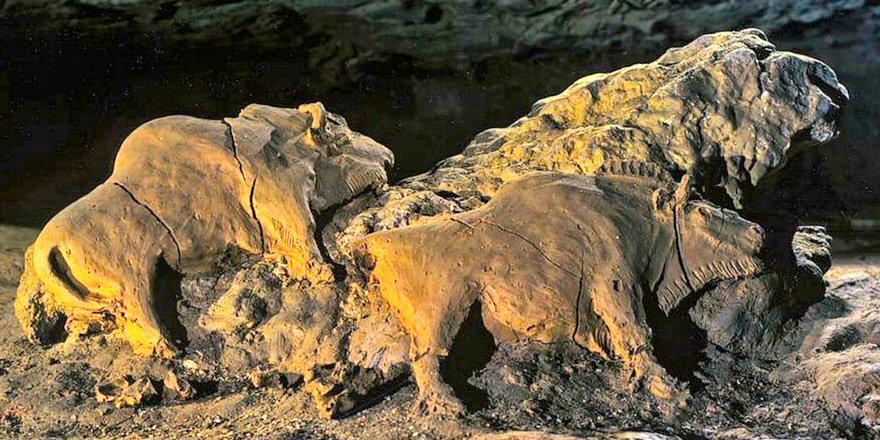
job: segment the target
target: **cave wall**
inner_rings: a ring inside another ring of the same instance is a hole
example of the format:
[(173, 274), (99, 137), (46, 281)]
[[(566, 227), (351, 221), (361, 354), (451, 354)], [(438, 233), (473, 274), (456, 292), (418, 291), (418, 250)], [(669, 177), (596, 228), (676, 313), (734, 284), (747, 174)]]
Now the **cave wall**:
[(412, 175), (460, 149), (481, 129), (507, 125), (539, 98), (560, 89), (579, 76), (652, 59), (665, 49), (714, 30), (761, 27), (780, 48), (812, 55), (828, 62), (850, 89), (852, 100), (844, 114), (842, 136), (820, 153), (798, 157), (774, 183), (789, 189), (750, 208), (755, 211), (793, 210), (803, 217), (847, 229), (854, 214), (875, 218), (880, 204), (877, 141), (880, 81), (874, 73), (880, 66), (880, 5), (861, 0), (709, 1), (688, 0), (514, 1), (263, 1), (5, 0), (0, 7), (0, 222), (37, 225), (105, 178), (117, 144), (139, 123), (173, 112), (217, 118), (253, 101), (281, 105), (319, 99), (346, 115), (352, 126), (396, 150), (399, 165), (391, 179)]

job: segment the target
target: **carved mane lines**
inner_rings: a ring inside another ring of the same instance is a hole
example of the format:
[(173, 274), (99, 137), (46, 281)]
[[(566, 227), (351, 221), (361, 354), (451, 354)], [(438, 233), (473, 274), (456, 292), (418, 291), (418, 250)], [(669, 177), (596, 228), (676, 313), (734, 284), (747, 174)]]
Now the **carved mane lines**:
[(611, 159), (605, 161), (599, 169), (597, 174), (602, 175), (610, 175), (639, 177), (651, 179), (664, 183), (672, 182), (672, 177), (665, 169), (658, 165), (647, 162), (631, 160), (619, 160)]
[(274, 228), (278, 232), (278, 237), (283, 245), (285, 246), (287, 251), (302, 248), (299, 244), (296, 239), (296, 235), (283, 225), (283, 223), (272, 217), (270, 220)]

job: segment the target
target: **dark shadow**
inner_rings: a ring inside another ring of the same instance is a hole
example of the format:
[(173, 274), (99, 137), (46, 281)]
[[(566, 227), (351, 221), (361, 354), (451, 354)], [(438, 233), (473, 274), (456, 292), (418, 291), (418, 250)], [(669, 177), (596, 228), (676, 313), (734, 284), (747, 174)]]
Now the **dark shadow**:
[(298, 389), (302, 387), (303, 383), (303, 376), (295, 373), (279, 373), (279, 381), (281, 386), (286, 389)]
[(188, 346), (189, 341), (186, 329), (180, 320), (180, 315), (177, 309), (178, 302), (182, 295), (181, 288), (182, 275), (171, 267), (164, 259), (160, 258), (157, 262), (153, 281), (152, 304), (163, 333), (178, 349), (184, 349)]
[(440, 6), (436, 5), (430, 5), (425, 12), (424, 22), (428, 24), (433, 24), (437, 23), (441, 21), (444, 15), (444, 11)]
[(489, 400), (487, 392), (469, 383), (469, 379), (486, 366), (497, 349), (494, 338), (482, 321), (480, 302), (475, 302), (457, 334), (447, 357), (441, 361), (440, 372), (443, 379), (453, 390), (456, 396), (462, 401), (469, 411), (478, 411), (488, 406)]
[(324, 241), (323, 234), (325, 228), (330, 224), (338, 210), (344, 207), (348, 202), (370, 191), (372, 188), (366, 188), (361, 193), (353, 195), (350, 199), (338, 204), (329, 207), (321, 211), (314, 208), (310, 207), (314, 217), (314, 221), (315, 225), (313, 233), (314, 239), (324, 263), (329, 264), (335, 280), (340, 281), (345, 279), (348, 274), (344, 265), (338, 263), (331, 255)]
[(360, 395), (356, 397), (357, 403), (350, 411), (343, 411), (333, 415), (332, 419), (343, 419), (373, 407), (383, 402), (387, 396), (391, 395), (410, 383), (409, 374), (401, 374), (380, 385), (365, 395)]
[(217, 393), (219, 389), (219, 385), (217, 381), (213, 380), (206, 380), (204, 381), (191, 381), (189, 382), (192, 387), (195, 391), (195, 396), (198, 398), (205, 398)]
[(793, 237), (798, 228), (799, 218), (781, 213), (772, 213), (765, 212), (746, 213), (746, 218), (760, 225), (765, 230), (765, 240), (762, 259), (767, 262), (769, 271), (778, 275), (777, 285), (773, 288), (779, 293), (772, 296), (769, 308), (778, 310), (783, 314), (782, 319), (799, 319), (812, 305), (817, 303), (825, 297), (826, 287), (822, 274), (812, 273), (809, 267), (798, 264), (792, 245)]
[(66, 329), (66, 325), (68, 318), (64, 313), (60, 312), (47, 317), (44, 324), (40, 329), (42, 330), (34, 333), (40, 345), (50, 345), (64, 342), (68, 336), (68, 332)]
[(695, 374), (699, 369), (701, 363), (707, 359), (705, 350), (708, 344), (706, 332), (697, 326), (691, 319), (688, 312), (696, 303), (703, 293), (715, 286), (709, 285), (703, 289), (690, 295), (683, 300), (667, 315), (660, 309), (656, 294), (646, 294), (643, 303), (647, 322), (652, 330), (652, 343), (655, 356), (659, 364), (671, 375), (677, 379), (688, 383), (690, 391), (697, 391), (703, 388), (703, 383), (697, 379)]

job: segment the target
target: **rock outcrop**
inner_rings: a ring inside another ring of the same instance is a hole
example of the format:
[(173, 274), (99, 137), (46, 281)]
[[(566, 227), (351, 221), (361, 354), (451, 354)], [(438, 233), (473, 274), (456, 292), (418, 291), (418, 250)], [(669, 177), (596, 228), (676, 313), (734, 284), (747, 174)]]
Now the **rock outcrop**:
[(849, 95), (828, 66), (814, 59), (776, 50), (757, 29), (741, 32), (713, 34), (701, 37), (685, 47), (670, 50), (652, 64), (632, 66), (610, 74), (595, 74), (580, 79), (561, 94), (538, 101), (530, 113), (507, 128), (487, 130), (476, 137), (462, 153), (445, 160), (428, 173), (409, 178), (374, 200), (353, 205), (338, 216), (339, 231), (325, 230), (329, 250), (340, 248), (343, 255), (350, 237), (409, 224), (422, 217), (467, 210), (489, 199), (504, 182), (539, 169), (590, 175), (625, 166), (625, 162), (646, 163), (651, 172), (664, 172), (674, 175), (691, 174), (700, 194), (726, 206), (740, 207), (767, 173), (784, 165), (790, 155), (811, 144), (828, 141), (836, 134), (835, 117)]
[[(481, 312), (476, 321), (500, 344), (522, 339), (543, 342), (573, 342), (581, 348), (620, 361), (659, 398), (682, 396), (672, 376), (687, 380), (697, 365), (676, 365), (678, 350), (662, 344), (703, 339), (743, 355), (758, 356), (755, 346), (792, 347), (781, 331), (822, 296), (824, 285), (802, 294), (803, 278), (821, 281), (828, 240), (819, 230), (803, 229), (797, 239), (758, 225), (733, 212), (752, 196), (752, 189), (807, 146), (826, 142), (836, 134), (836, 117), (848, 94), (829, 67), (814, 59), (776, 50), (759, 30), (708, 34), (647, 64), (583, 78), (559, 95), (539, 101), (529, 114), (508, 127), (481, 132), (462, 153), (440, 162), (432, 171), (387, 187), (384, 166), (392, 160), (387, 149), (347, 128), (345, 121), (314, 103), (295, 110), (251, 105), (237, 118), (217, 122), (176, 116), (147, 123), (123, 144), (110, 180), (51, 220), (30, 251), (17, 300), (17, 314), (31, 340), (41, 343), (116, 328), (141, 353), (200, 355), (202, 360), (242, 376), (268, 368), (299, 375), (325, 415), (342, 416), (400, 386), (411, 368), (420, 391), (417, 407), (432, 412), (460, 413), (464, 408), (440, 377), (441, 360), (452, 361), (452, 348), (475, 304)], [(767, 241), (785, 243), (785, 260), (767, 251)]]
[(834, 293), (810, 308), (799, 332), (804, 334), (801, 345), (786, 358), (786, 362), (773, 373), (777, 379), (809, 390), (811, 397), (825, 404), (838, 415), (840, 425), (852, 435), (875, 436), (880, 426), (880, 372), (877, 367), (880, 356), (880, 316), (877, 311), (880, 304), (880, 298), (876, 274), (876, 263), (860, 263), (863, 268), (834, 269), (827, 275)]
[(150, 33), (163, 32), (170, 39), (193, 44), (211, 45), (232, 38), (283, 48), (291, 43), (272, 37), (279, 33), (302, 39), (302, 29), (310, 27), (312, 32), (330, 35), (340, 42), (358, 47), (360, 51), (403, 54), (437, 62), (459, 59), (465, 54), (477, 59), (501, 53), (508, 54), (526, 51), (533, 48), (590, 51), (619, 47), (638, 49), (668, 46), (679, 42), (676, 38), (692, 38), (708, 32), (752, 26), (774, 31), (793, 26), (814, 24), (841, 14), (866, 8), (863, 1), (804, 1), (788, 0), (770, 3), (758, 0), (716, 2), (663, 0), (600, 0), (587, 4), (563, 2), (488, 1), (402, 2), (387, 0), (356, 2), (349, 0), (314, 1), (290, 0), (263, 2), (184, 1), (160, 3), (138, 0), (124, 2), (85, 0), (76, 2), (7, 0), (0, 7), (0, 17), (45, 25), (54, 29), (73, 29), (107, 33), (128, 25)]
[[(682, 48), (671, 50), (654, 63), (582, 78), (560, 95), (539, 101), (529, 114), (508, 127), (482, 132), (461, 154), (440, 162), (432, 171), (406, 180), (379, 195), (362, 198), (341, 209), (323, 235), (331, 255), (351, 267), (363, 268), (400, 317), (413, 340), (410, 348), (416, 380), (426, 386), (425, 407), (457, 408), (438, 376), (436, 355), (445, 356), (473, 300), (482, 298), (484, 323), (500, 341), (504, 335), (545, 340), (576, 335), (559, 316), (581, 316), (575, 287), (551, 282), (549, 274), (533, 277), (520, 263), (536, 249), (542, 261), (584, 261), (589, 258), (567, 251), (553, 259), (554, 242), (574, 244), (573, 240), (549, 240), (567, 229), (560, 224), (537, 236), (525, 220), (546, 216), (556, 199), (544, 197), (542, 209), (520, 220), (511, 208), (498, 217), (518, 226), (494, 228), (509, 233), (502, 250), (475, 237), (468, 238), (495, 202), (528, 210), (530, 191), (513, 181), (537, 170), (586, 175), (627, 174), (660, 179), (687, 175), (700, 195), (730, 207), (743, 206), (763, 177), (783, 166), (803, 148), (829, 141), (836, 133), (835, 119), (849, 95), (829, 68), (816, 60), (775, 50), (760, 31), (707, 35)], [(787, 243), (789, 258), (780, 262), (756, 237), (749, 250), (718, 264), (700, 252), (720, 247), (716, 243), (748, 236), (750, 227), (740, 227), (719, 209), (707, 204), (708, 216), (696, 223), (713, 231), (694, 243), (693, 256), (681, 254), (680, 267), (688, 267), (679, 286), (660, 292), (656, 280), (622, 281), (620, 285), (650, 286), (644, 294), (634, 294), (631, 307), (616, 302), (614, 311), (593, 314), (598, 320), (623, 321), (617, 313), (645, 315), (644, 307), (657, 307), (660, 312), (612, 337), (613, 330), (592, 339), (582, 338), (582, 346), (626, 360), (644, 344), (636, 343), (627, 349), (622, 341), (637, 341), (639, 334), (652, 335), (656, 345), (664, 333), (676, 334), (691, 324), (711, 342), (747, 355), (774, 358), (795, 347), (786, 333), (807, 306), (821, 299), (823, 291), (822, 231), (805, 230), (799, 235), (770, 238)], [(517, 301), (500, 301), (512, 306), (498, 313), (498, 297), (524, 298), (542, 291), (551, 296), (533, 303), (578, 310), (578, 314), (534, 310)], [(528, 230), (534, 249), (509, 249), (522, 227)], [(728, 230), (709, 227), (705, 218), (727, 219)], [(478, 262), (480, 251), (492, 257), (491, 262), (466, 270), (461, 267)], [(566, 218), (579, 203), (560, 202), (567, 212), (550, 218)], [(462, 233), (461, 254), (448, 248), (457, 241), (455, 229)], [(576, 266), (560, 273), (563, 281), (572, 273), (584, 275)], [(805, 250), (806, 237), (815, 237), (816, 249)], [(626, 202), (628, 216), (635, 215), (636, 202)], [(499, 197), (506, 185), (518, 196)], [(584, 326), (593, 332), (614, 326)], [(591, 247), (605, 261), (615, 259)], [(601, 266), (595, 261), (589, 265), (589, 274)], [(611, 208), (596, 210), (613, 217)], [(532, 322), (520, 316), (543, 316)], [(816, 269), (803, 272), (797, 264)], [(367, 251), (359, 250), (364, 236)], [(533, 227), (547, 227), (547, 219)], [(541, 322), (541, 326), (516, 324)]]

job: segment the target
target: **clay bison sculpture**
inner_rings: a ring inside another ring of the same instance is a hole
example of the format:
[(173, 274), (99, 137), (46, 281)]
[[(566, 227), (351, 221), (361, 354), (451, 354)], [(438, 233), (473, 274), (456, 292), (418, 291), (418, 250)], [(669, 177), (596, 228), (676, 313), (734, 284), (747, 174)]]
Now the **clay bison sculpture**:
[(764, 237), (762, 228), (732, 212), (699, 200), (690, 200), (687, 176), (676, 189), (655, 176), (661, 175), (649, 164), (623, 163), (614, 167), (625, 175), (585, 176), (549, 172), (534, 174), (504, 185), (493, 200), (481, 208), (413, 226), (368, 235), (359, 243), (358, 254), (367, 270), (372, 289), (392, 306), (411, 339), (410, 360), (420, 394), (417, 406), (430, 413), (460, 413), (464, 409), (439, 374), (439, 360), (447, 355), (472, 304), (480, 302), (483, 321), (497, 341), (528, 340), (546, 342), (571, 341), (606, 358), (618, 358), (660, 399), (675, 395), (675, 382), (657, 362), (653, 351), (651, 329), (646, 320), (646, 302), (667, 314), (686, 298), (719, 281), (754, 276), (763, 270), (761, 255)]
[(322, 259), (314, 237), (314, 214), (386, 182), (385, 166), (394, 161), (391, 152), (371, 139), (350, 130), (345, 121), (318, 103), (287, 109), (251, 104), (236, 118), (214, 121), (182, 116), (165, 117), (147, 123), (135, 130), (121, 145), (109, 180), (59, 213), (44, 228), (26, 256), (26, 268), (17, 297), (16, 313), (30, 339), (41, 342), (81, 327), (118, 328), (138, 353), (171, 356), (176, 350), (158, 298), (165, 293), (159, 283), (163, 270), (187, 275), (210, 269), (221, 256), (230, 254), (263, 255), (281, 258), (295, 277), (333, 279)]

